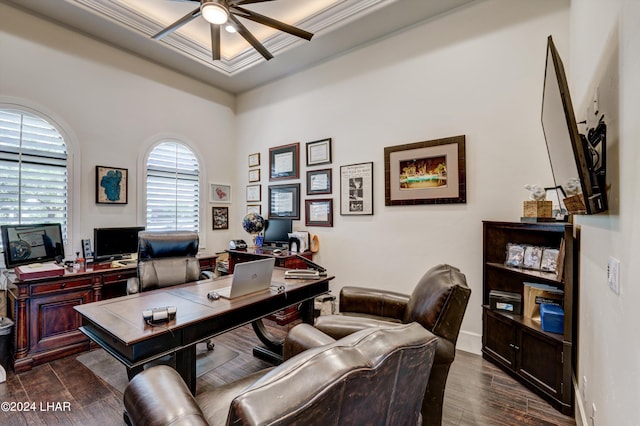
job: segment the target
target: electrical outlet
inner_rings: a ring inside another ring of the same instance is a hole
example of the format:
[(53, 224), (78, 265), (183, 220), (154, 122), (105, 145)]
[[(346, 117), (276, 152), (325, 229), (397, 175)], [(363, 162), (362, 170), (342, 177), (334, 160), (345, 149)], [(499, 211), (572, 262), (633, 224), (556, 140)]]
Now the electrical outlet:
[(615, 294), (620, 295), (620, 261), (615, 258), (610, 256), (608, 260), (607, 271), (607, 278), (608, 284), (610, 288)]

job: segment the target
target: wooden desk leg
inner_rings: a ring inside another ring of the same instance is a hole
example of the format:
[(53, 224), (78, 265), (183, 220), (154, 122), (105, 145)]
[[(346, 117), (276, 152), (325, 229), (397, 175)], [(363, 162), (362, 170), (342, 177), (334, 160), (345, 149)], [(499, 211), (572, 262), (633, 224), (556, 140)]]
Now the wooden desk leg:
[(143, 371), (144, 367), (143, 366), (139, 366), (137, 367), (131, 368), (127, 368), (127, 373), (128, 379), (130, 382), (132, 378), (136, 375)]
[(181, 376), (193, 395), (195, 396), (196, 392), (196, 381), (197, 377), (196, 372), (196, 348), (194, 344), (177, 352), (176, 353), (176, 369)]
[[(279, 339), (272, 335), (266, 328), (261, 318), (260, 320), (253, 321), (252, 326), (257, 336), (266, 347), (256, 346), (253, 349), (253, 355), (264, 360), (275, 364), (279, 364), (283, 362), (282, 353), (284, 339)], [(306, 323), (313, 324), (314, 320), (314, 300), (302, 302), (299, 309), (302, 320)]]

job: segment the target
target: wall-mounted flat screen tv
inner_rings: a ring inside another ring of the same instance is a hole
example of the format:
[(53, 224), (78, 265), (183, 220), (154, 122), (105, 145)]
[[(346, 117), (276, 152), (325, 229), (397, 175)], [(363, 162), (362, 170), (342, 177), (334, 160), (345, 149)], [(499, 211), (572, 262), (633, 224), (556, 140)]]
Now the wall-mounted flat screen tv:
[(556, 188), (559, 188), (568, 213), (573, 214), (592, 214), (607, 211), (606, 183), (606, 127), (602, 118), (597, 127), (589, 131), (587, 136), (579, 133), (563, 64), (550, 35), (548, 41), (542, 107), (542, 123), (549, 157)]
[(1, 225), (0, 232), (2, 236), (2, 246), (4, 250), (4, 258), (6, 268), (13, 268), (17, 266), (36, 263), (55, 261), (57, 260), (61, 261), (64, 257), (64, 246), (61, 225), (59, 223), (18, 225)]

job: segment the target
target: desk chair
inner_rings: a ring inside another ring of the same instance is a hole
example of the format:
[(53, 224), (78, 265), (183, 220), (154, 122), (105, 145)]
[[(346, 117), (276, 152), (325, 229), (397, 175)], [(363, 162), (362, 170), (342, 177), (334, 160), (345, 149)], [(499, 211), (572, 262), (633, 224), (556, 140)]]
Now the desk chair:
[(419, 323), (427, 330), (436, 335), (438, 342), (432, 368), (422, 406), (422, 420), (424, 425), (440, 425), (442, 417), (442, 406), (448, 373), (455, 356), (455, 345), (471, 291), (467, 285), (465, 275), (458, 269), (449, 265), (438, 265), (427, 271), (417, 284), (411, 295), (382, 290), (354, 287), (343, 287), (340, 293), (339, 304), (339, 314), (317, 317), (315, 327), (334, 338), (338, 339), (364, 328), (388, 326), (391, 322), (397, 324), (415, 322)]
[[(201, 271), (199, 261), (196, 257), (198, 251), (199, 241), (198, 233), (191, 231), (163, 231), (159, 232), (143, 231), (138, 234), (138, 253), (137, 278), (130, 278), (127, 282), (127, 295), (186, 283), (199, 280), (212, 278), (213, 274), (207, 271)], [(211, 350), (214, 346), (211, 341), (207, 341), (207, 348)]]

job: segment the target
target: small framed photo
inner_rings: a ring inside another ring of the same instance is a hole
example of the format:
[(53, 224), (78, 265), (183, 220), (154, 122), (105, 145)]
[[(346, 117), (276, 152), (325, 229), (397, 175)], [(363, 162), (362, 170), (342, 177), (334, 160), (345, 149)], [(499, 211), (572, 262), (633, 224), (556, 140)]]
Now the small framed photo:
[(255, 154), (250, 154), (248, 157), (248, 166), (251, 167), (260, 166), (260, 153), (253, 153)]
[(229, 229), (229, 218), (228, 207), (212, 207), (212, 218), (213, 230)]
[(299, 207), (300, 205), (300, 183), (295, 184), (273, 185), (269, 186), (269, 195), (268, 218), (289, 218), (297, 220), (300, 219)]
[(247, 185), (246, 190), (246, 201), (249, 202), (260, 202), (261, 200), (261, 184), (256, 184), (252, 185)]
[(258, 182), (261, 180), (260, 169), (253, 169), (248, 171), (248, 181), (251, 182)]
[(96, 191), (95, 202), (98, 204), (128, 204), (128, 169), (122, 168), (102, 166), (96, 166)]
[(332, 169), (324, 169), (320, 170), (306, 171), (307, 177), (307, 195), (327, 194), (331, 194), (332, 190)]
[(373, 162), (364, 163), (342, 166), (340, 168), (340, 215), (373, 215)]
[(505, 262), (505, 266), (516, 267), (518, 268), (523, 266), (524, 256), (525, 250), (524, 246), (518, 244), (508, 243), (507, 246), (507, 256)]
[(305, 200), (305, 226), (314, 226), (333, 227), (333, 199), (312, 199), (310, 200)]
[(524, 256), (523, 263), (523, 267), (529, 269), (540, 270), (543, 250), (541, 247), (531, 246), (525, 246)]
[(306, 152), (307, 166), (326, 164), (331, 164), (331, 138), (306, 143)]
[(542, 254), (542, 257), (540, 269), (547, 272), (557, 272), (558, 263), (559, 249), (545, 248)]
[(247, 205), (246, 213), (248, 214), (252, 213), (260, 215), (262, 214), (261, 211), (261, 205), (259, 204), (257, 205)]
[(224, 184), (218, 184), (210, 183), (209, 188), (209, 202), (216, 203), (231, 203), (231, 186)]
[(299, 178), (299, 143), (295, 143), (271, 148), (269, 150), (269, 180), (272, 181), (290, 179), (295, 179)]

